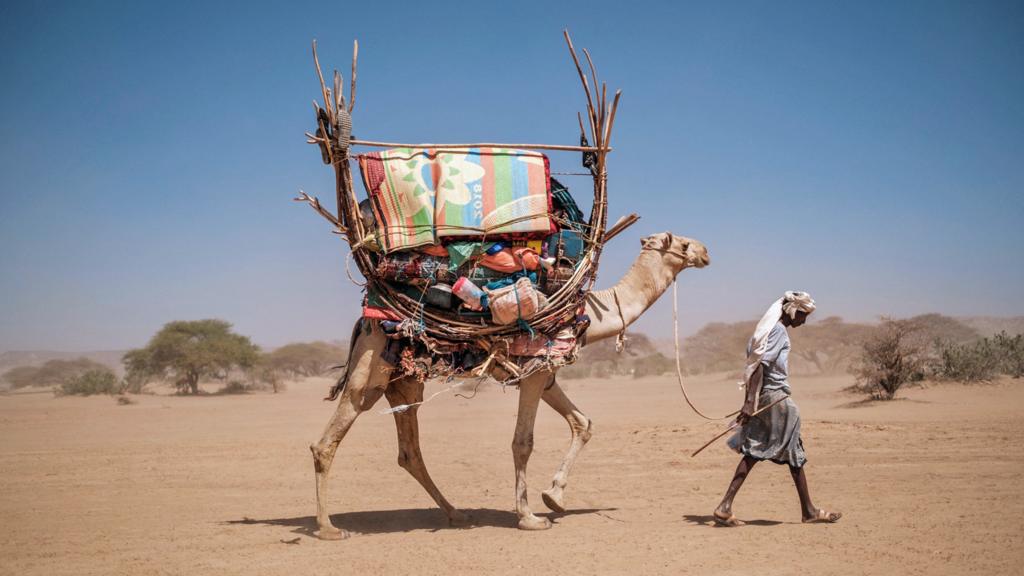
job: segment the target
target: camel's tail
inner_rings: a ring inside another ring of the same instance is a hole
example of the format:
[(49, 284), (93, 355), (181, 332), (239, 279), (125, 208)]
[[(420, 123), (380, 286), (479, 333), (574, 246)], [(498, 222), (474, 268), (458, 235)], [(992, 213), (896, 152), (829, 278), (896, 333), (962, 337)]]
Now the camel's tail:
[(350, 376), (349, 368), (351, 365), (353, 352), (356, 348), (356, 342), (363, 330), (363, 324), (364, 320), (361, 316), (354, 324), (350, 340), (350, 345), (346, 361), (343, 365), (339, 366), (343, 371), (336, 382), (330, 389), (328, 395), (323, 399), (326, 401), (333, 401), (337, 399), (343, 391), (346, 386)]

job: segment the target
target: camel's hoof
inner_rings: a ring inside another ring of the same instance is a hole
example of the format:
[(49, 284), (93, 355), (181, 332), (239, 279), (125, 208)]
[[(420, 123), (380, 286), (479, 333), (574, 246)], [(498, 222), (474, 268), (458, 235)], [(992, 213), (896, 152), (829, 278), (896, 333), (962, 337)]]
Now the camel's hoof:
[(541, 496), (544, 503), (551, 511), (559, 513), (564, 513), (565, 509), (562, 502), (561, 494), (556, 495), (550, 490), (546, 491), (542, 491)]
[(522, 530), (546, 530), (552, 528), (552, 523), (549, 519), (535, 516), (530, 516), (519, 519), (518, 528)]
[(348, 531), (342, 530), (332, 526), (328, 527), (322, 528), (314, 534), (321, 540), (343, 540), (348, 538), (352, 535)]
[(453, 510), (448, 517), (449, 526), (454, 527), (463, 527), (471, 525), (473, 521), (472, 516), (459, 510)]

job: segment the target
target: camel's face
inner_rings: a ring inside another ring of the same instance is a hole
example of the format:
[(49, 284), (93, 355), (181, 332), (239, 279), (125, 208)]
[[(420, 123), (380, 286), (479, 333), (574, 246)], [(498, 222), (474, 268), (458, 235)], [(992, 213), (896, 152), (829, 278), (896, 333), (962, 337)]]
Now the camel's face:
[(709, 264), (710, 260), (707, 249), (700, 241), (664, 232), (645, 237), (641, 240), (643, 249), (656, 251), (664, 254), (666, 258), (677, 260), (679, 270), (690, 267), (703, 268)]

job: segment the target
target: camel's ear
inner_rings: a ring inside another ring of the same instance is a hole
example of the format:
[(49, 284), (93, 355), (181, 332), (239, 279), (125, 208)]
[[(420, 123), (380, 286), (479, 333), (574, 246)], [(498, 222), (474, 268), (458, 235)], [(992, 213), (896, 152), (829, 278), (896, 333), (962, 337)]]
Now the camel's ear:
[(670, 243), (675, 243), (677, 240), (679, 243), (679, 247), (684, 253), (689, 247), (690, 239), (685, 237), (675, 235), (670, 233), (669, 235)]

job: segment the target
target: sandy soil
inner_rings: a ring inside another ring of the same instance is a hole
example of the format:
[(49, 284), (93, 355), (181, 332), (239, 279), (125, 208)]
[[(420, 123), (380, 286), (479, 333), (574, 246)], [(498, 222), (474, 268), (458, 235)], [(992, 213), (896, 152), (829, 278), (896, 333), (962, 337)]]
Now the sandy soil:
[[(0, 574), (359, 574), (550, 573), (881, 574), (1019, 574), (1024, 568), (1024, 418), (1024, 381), (975, 386), (939, 385), (908, 391), (900, 401), (862, 404), (840, 391), (848, 378), (794, 378), (795, 397), (803, 412), (811, 491), (818, 505), (841, 510), (846, 516), (837, 525), (801, 525), (795, 492), (786, 468), (765, 463), (756, 468), (736, 502), (736, 513), (751, 524), (735, 529), (711, 527), (710, 516), (738, 460), (720, 443), (692, 460), (688, 453), (712, 436), (722, 425), (704, 423), (686, 409), (673, 378), (567, 381), (569, 395), (595, 420), (595, 435), (574, 471), (567, 494), (568, 513), (551, 516), (556, 526), (545, 533), (515, 530), (511, 439), (516, 407), (515, 390), (483, 389), (472, 401), (443, 395), (421, 409), (424, 453), (434, 478), (450, 500), (473, 513), (477, 526), (452, 530), (419, 485), (397, 465), (392, 419), (373, 411), (362, 416), (341, 446), (331, 482), (334, 523), (357, 533), (345, 542), (315, 540), (313, 476), (308, 444), (318, 437), (334, 406), (321, 400), (327, 381), (294, 382), (285, 393), (227, 397), (143, 396), (137, 405), (117, 406), (111, 398), (54, 398), (46, 393), (0, 396)], [(531, 503), (543, 511), (538, 491), (546, 488), (566, 446), (569, 432), (563, 421), (545, 407), (538, 421), (536, 447), (529, 469)], [(735, 385), (718, 376), (687, 381), (701, 407), (721, 414), (740, 402)]]

